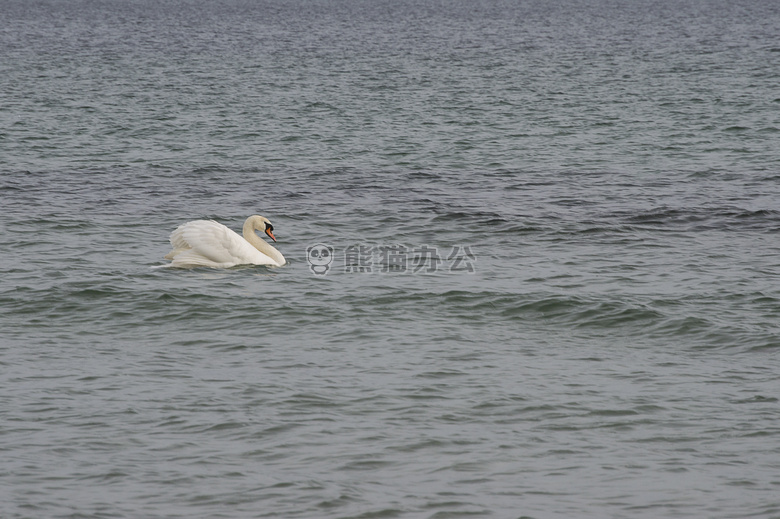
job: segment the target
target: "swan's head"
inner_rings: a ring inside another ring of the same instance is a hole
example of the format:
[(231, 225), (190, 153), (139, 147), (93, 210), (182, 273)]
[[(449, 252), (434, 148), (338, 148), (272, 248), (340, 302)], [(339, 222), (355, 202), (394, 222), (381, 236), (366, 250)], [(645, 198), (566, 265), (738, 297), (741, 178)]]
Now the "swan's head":
[(255, 215), (250, 217), (253, 222), (253, 228), (263, 232), (267, 235), (276, 243), (276, 239), (273, 233), (273, 226), (270, 221), (266, 217)]
[(273, 226), (270, 222), (266, 222), (264, 231), (275, 243), (276, 241), (275, 237), (272, 232), (273, 230)]

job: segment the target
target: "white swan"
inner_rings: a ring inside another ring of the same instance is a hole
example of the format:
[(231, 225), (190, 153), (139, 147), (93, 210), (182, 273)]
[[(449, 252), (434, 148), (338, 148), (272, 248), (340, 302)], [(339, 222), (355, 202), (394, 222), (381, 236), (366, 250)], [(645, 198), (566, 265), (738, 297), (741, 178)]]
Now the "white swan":
[(246, 264), (280, 266), (287, 262), (280, 252), (255, 234), (256, 229), (262, 231), (275, 241), (272, 223), (262, 216), (254, 215), (247, 218), (243, 226), (243, 238), (227, 227), (213, 220), (201, 220), (191, 221), (181, 225), (171, 233), (170, 240), (173, 250), (164, 257), (172, 261), (170, 267), (190, 268), (197, 267), (227, 268), (238, 265)]

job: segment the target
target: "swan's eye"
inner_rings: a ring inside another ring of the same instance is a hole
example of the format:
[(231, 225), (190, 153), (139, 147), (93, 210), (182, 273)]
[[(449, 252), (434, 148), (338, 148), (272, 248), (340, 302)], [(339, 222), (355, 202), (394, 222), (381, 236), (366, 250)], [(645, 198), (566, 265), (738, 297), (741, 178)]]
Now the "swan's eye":
[(270, 224), (266, 224), (266, 230), (269, 231), (273, 231), (273, 226)]

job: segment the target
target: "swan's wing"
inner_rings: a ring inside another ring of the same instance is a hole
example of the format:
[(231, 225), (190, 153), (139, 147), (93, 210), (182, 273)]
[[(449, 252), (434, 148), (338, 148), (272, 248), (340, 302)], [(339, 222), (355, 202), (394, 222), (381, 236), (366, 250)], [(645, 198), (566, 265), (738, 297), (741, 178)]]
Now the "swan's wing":
[(271, 259), (261, 253), (242, 237), (227, 227), (215, 221), (198, 220), (183, 224), (171, 233), (170, 240), (174, 250), (169, 255), (175, 264), (184, 265), (222, 267), (241, 264), (262, 264)]
[(216, 263), (238, 263), (252, 256), (252, 252), (258, 252), (249, 243), (236, 233), (227, 227), (214, 221), (199, 220), (187, 223), (183, 226), (181, 237), (196, 253)]
[(184, 229), (187, 225), (196, 222), (189, 222), (179, 226), (171, 233), (169, 238), (173, 251), (190, 249), (191, 248), (184, 238), (183, 233), (184, 233)]

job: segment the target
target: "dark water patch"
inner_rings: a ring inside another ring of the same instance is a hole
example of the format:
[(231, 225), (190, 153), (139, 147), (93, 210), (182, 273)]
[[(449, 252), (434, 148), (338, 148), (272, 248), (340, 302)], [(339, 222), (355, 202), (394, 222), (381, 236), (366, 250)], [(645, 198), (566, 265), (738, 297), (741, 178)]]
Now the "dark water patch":
[(657, 229), (666, 228), (672, 229), (681, 228), (690, 231), (711, 230), (725, 230), (740, 229), (774, 231), (780, 224), (780, 212), (772, 209), (763, 209), (751, 210), (734, 207), (717, 207), (673, 208), (665, 207), (638, 214), (624, 215), (615, 215), (621, 218), (622, 223), (636, 229), (653, 228)]
[(579, 327), (588, 328), (605, 328), (618, 327), (623, 324), (638, 325), (657, 322), (666, 318), (662, 313), (649, 307), (635, 306), (626, 302), (589, 300), (584, 298), (576, 297), (550, 296), (533, 299), (504, 296), (503, 300), (494, 298), (488, 304), (494, 307), (499, 307), (499, 311), (502, 316), (536, 321), (569, 323)]

